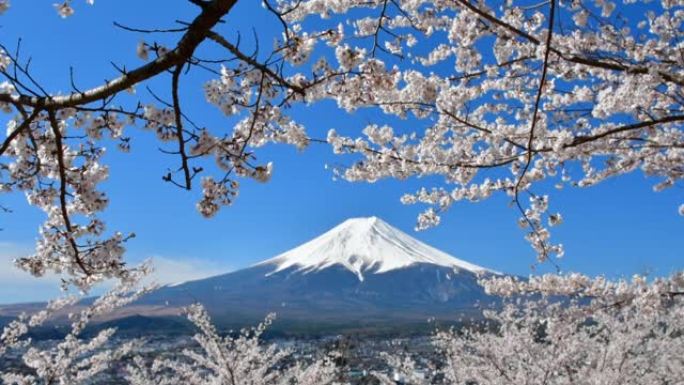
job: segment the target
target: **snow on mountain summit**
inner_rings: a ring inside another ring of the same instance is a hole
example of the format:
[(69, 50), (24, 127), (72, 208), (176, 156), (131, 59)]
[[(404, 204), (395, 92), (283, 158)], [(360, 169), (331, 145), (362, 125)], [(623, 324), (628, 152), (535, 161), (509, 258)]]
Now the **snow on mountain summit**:
[(304, 273), (321, 270), (336, 265), (342, 266), (356, 274), (362, 282), (364, 278), (363, 273), (369, 272), (378, 274), (420, 263), (451, 267), (457, 270), (465, 270), (475, 273), (496, 273), (485, 268), (455, 258), (422, 242), (395, 228), (377, 217), (351, 218), (318, 237), (271, 259), (262, 262), (257, 265), (276, 265), (275, 270), (271, 274), (291, 268)]

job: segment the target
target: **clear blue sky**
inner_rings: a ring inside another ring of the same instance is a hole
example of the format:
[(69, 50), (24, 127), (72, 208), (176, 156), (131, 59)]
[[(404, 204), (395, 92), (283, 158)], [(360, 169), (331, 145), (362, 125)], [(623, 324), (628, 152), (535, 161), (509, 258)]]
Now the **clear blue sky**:
[[(200, 276), (244, 267), (289, 249), (317, 235), (349, 217), (375, 215), (411, 234), (420, 207), (399, 204), (402, 193), (439, 184), (439, 179), (426, 178), (404, 182), (384, 181), (373, 184), (355, 184), (334, 180), (324, 164), (334, 165), (349, 159), (336, 158), (325, 145), (314, 145), (302, 152), (281, 145), (260, 149), (259, 160), (275, 162), (273, 180), (268, 184), (244, 182), (236, 205), (224, 209), (212, 220), (203, 219), (193, 208), (200, 192), (185, 192), (161, 181), (161, 177), (177, 160), (160, 153), (154, 136), (137, 128), (129, 128), (128, 134), (134, 137), (130, 155), (111, 149), (106, 158), (111, 167), (111, 178), (105, 185), (112, 203), (104, 216), (110, 228), (135, 232), (138, 236), (128, 244), (128, 261), (135, 262), (153, 256), (165, 262), (164, 274), (173, 277)], [(617, 277), (640, 273), (665, 275), (684, 267), (684, 218), (677, 215), (677, 207), (684, 202), (684, 190), (681, 185), (661, 193), (652, 193), (653, 180), (638, 173), (586, 189), (570, 189), (552, 192), (552, 208), (562, 212), (566, 221), (552, 235), (566, 245), (566, 257), (559, 262), (564, 270)], [(50, 92), (69, 91), (69, 65), (74, 67), (78, 86), (88, 88), (116, 75), (109, 61), (132, 68), (142, 63), (135, 56), (135, 47), (142, 36), (114, 28), (113, 21), (136, 27), (173, 27), (175, 19), (191, 20), (197, 9), (182, 0), (164, 1), (98, 0), (92, 8), (83, 1), (75, 1), (76, 14), (68, 20), (59, 19), (51, 5), (54, 1), (37, 0), (29, 2), (14, 1), (11, 9), (0, 18), (0, 36), (4, 45), (13, 46), (21, 36), (24, 54), (32, 57), (34, 75)], [(518, 213), (508, 205), (508, 198), (500, 196), (480, 204), (458, 204), (444, 216), (440, 227), (412, 235), (457, 257), (504, 272), (527, 275), (535, 258), (516, 223)], [(1, 195), (0, 200), (15, 211), (0, 217), (0, 303), (44, 299), (54, 296), (53, 282), (34, 283), (22, 272), (9, 268), (8, 259), (31, 250), (43, 213), (26, 205), (23, 195)], [(292, 112), (314, 137), (324, 138), (329, 127), (345, 133), (356, 132), (368, 122), (378, 122), (380, 116), (367, 110), (348, 115), (325, 103), (314, 108), (298, 108)], [(270, 46), (270, 39), (280, 28), (254, 0), (242, 0), (220, 29), (229, 36), (240, 30), (246, 40), (255, 26), (264, 46)], [(201, 86), (206, 74), (191, 74), (182, 84), (185, 111), (207, 126), (229, 128), (232, 123), (204, 101)], [(169, 81), (165, 79), (149, 83), (160, 95), (167, 93)], [(138, 89), (138, 95), (150, 100), (144, 89)], [(209, 56), (218, 52), (210, 49), (203, 51)], [(173, 37), (162, 38), (172, 45)]]

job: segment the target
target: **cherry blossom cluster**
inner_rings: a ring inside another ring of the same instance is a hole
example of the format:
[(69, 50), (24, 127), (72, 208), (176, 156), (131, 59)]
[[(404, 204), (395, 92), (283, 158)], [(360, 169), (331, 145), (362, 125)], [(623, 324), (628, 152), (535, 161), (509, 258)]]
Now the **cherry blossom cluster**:
[[(143, 265), (124, 280), (120, 281), (114, 288), (88, 306), (77, 304), (76, 297), (66, 297), (51, 302), (45, 309), (30, 316), (23, 315), (5, 327), (0, 339), (0, 359), (8, 350), (23, 349), (22, 359), (28, 370), (1, 372), (0, 378), (4, 384), (58, 384), (62, 385), (83, 384), (95, 380), (97, 375), (109, 369), (116, 363), (136, 350), (139, 344), (137, 340), (130, 340), (113, 347), (107, 346), (116, 330), (112, 328), (104, 329), (91, 338), (82, 337), (85, 327), (96, 317), (108, 314), (134, 301), (155, 287), (139, 287), (140, 280), (149, 273), (149, 265)], [(39, 348), (31, 344), (31, 340), (25, 336), (29, 330), (46, 322), (53, 321), (56, 315), (65, 312), (69, 315), (71, 329), (61, 341), (44, 348)]]
[(188, 318), (200, 331), (193, 337), (201, 350), (186, 348), (180, 357), (160, 357), (149, 363), (139, 356), (129, 367), (127, 378), (132, 385), (162, 384), (175, 384), (182, 382), (189, 384), (281, 384), (316, 385), (335, 384), (337, 375), (335, 366), (329, 358), (320, 359), (310, 363), (300, 362), (289, 364), (284, 362), (293, 352), (270, 345), (265, 345), (260, 339), (266, 329), (273, 321), (275, 315), (269, 315), (264, 322), (251, 329), (243, 329), (237, 337), (220, 335), (206, 311), (201, 305), (197, 304), (186, 308)]
[[(55, 3), (54, 6), (59, 16), (63, 18), (67, 18), (73, 15), (75, 11), (71, 5), (72, 0), (64, 0), (63, 2), (59, 3)], [(87, 4), (93, 5), (94, 4), (94, 0), (85, 0)]]
[(591, 313), (591, 317), (575, 317), (573, 308), (567, 309), (565, 304), (549, 304), (542, 301), (520, 306), (509, 305), (501, 312), (488, 315), (490, 321), (500, 325), (495, 333), (467, 332), (457, 336), (455, 332), (444, 332), (437, 335), (436, 342), (450, 360), (445, 373), (446, 377), (455, 383), (472, 382), (482, 384), (526, 383), (535, 384), (569, 384), (578, 381), (593, 384), (620, 384), (675, 383), (682, 381), (683, 365), (680, 358), (682, 353), (682, 334), (681, 303), (674, 309), (661, 310), (657, 312), (642, 312), (637, 308), (608, 308), (603, 311)]
[[(614, 2), (551, 2), (535, 7), (510, 2), (494, 6), (486, 2), (448, 1), (339, 1), (313, 0), (279, 2), (283, 18), (294, 26), (304, 25), (311, 17), (329, 18), (332, 31), (341, 17), (347, 20), (338, 35), (355, 37), (335, 46), (338, 75), (307, 91), (307, 101), (332, 97), (343, 109), (377, 108), (388, 115), (413, 120), (409, 129), (371, 123), (360, 135), (343, 136), (331, 129), (327, 139), (337, 154), (352, 153), (363, 158), (338, 174), (350, 181), (375, 181), (379, 179), (435, 175), (444, 176), (444, 185), (403, 196), (404, 204), (422, 203), (431, 206), (418, 218), (418, 230), (440, 223), (439, 215), (460, 200), (481, 201), (499, 192), (509, 195), (521, 212), (521, 225), (529, 230), (527, 237), (542, 261), (553, 255), (563, 256), (563, 246), (551, 242), (548, 227), (562, 223), (562, 215), (548, 212), (548, 195), (535, 194), (533, 188), (549, 180), (559, 188), (566, 186), (590, 187), (608, 178), (638, 170), (661, 179), (654, 189), (658, 191), (681, 182), (684, 169), (681, 92), (683, 63), (677, 47), (683, 21), (681, 11), (668, 1), (650, 5), (629, 1), (623, 6), (635, 8), (629, 19), (618, 13)], [(553, 17), (560, 18), (562, 25), (552, 26)], [(648, 12), (638, 12), (637, 7), (649, 8)], [(529, 204), (520, 195), (530, 195)]]
[(2, 334), (0, 334), (0, 357), (7, 353), (8, 350), (21, 348), (29, 345), (31, 340), (24, 338), (30, 329), (42, 325), (59, 311), (73, 304), (77, 301), (77, 297), (73, 296), (65, 296), (51, 301), (46, 305), (44, 309), (33, 314), (22, 314), (16, 319), (8, 323), (3, 329)]
[(574, 273), (561, 275), (557, 274), (547, 274), (539, 276), (531, 276), (527, 279), (522, 280), (514, 277), (489, 277), (482, 279), (481, 283), (489, 294), (506, 297), (533, 295), (539, 294), (547, 297), (556, 296), (591, 299), (595, 307), (611, 306), (618, 304), (622, 306), (633, 305), (643, 309), (668, 308), (673, 298), (684, 295), (684, 271), (667, 278), (656, 278), (649, 281), (646, 277), (636, 275), (630, 280), (609, 280), (603, 277), (592, 278), (582, 274)]
[(34, 110), (9, 121), (7, 129), (8, 135), (16, 135), (3, 152), (13, 160), (0, 166), (0, 186), (2, 191), (24, 191), (29, 203), (43, 210), (48, 217), (41, 227), (34, 254), (17, 260), (17, 265), (34, 275), (41, 276), (48, 272), (63, 273), (70, 277), (65, 282), (72, 283), (86, 290), (94, 283), (106, 278), (116, 277), (125, 278), (129, 273), (123, 260), (124, 242), (132, 236), (117, 232), (105, 237), (105, 223), (98, 218), (98, 213), (105, 209), (109, 201), (105, 193), (98, 189), (99, 184), (108, 178), (109, 169), (99, 161), (106, 150), (96, 145), (106, 131), (109, 138), (126, 142), (123, 136), (123, 128), (129, 120), (116, 114), (93, 114), (72, 109), (63, 109), (58, 112)]
[[(500, 278), (491, 284), (491, 289), (512, 299), (502, 309), (485, 311), (486, 322), (482, 325), (458, 330), (444, 330), (436, 333), (433, 342), (440, 353), (438, 360), (424, 371), (416, 371), (415, 359), (408, 357), (388, 357), (386, 361), (406, 384), (417, 385), (431, 384), (438, 380), (446, 383), (505, 384), (517, 383), (536, 384), (620, 384), (677, 383), (684, 380), (684, 362), (681, 358), (684, 351), (684, 320), (684, 280), (682, 274), (648, 283), (643, 277), (636, 277), (631, 281), (609, 281), (602, 278), (594, 279), (575, 274), (561, 277), (554, 275), (532, 278), (523, 285), (525, 292), (520, 290), (521, 285), (511, 283), (509, 279)], [(377, 375), (383, 384), (393, 384), (392, 379)]]
[[(199, 141), (202, 136), (184, 127), (189, 119), (180, 111), (176, 77), (173, 95), (176, 102), (172, 107), (138, 103), (129, 109), (115, 104), (116, 96), (123, 91), (132, 92), (141, 81), (155, 76), (174, 65), (178, 74), (185, 65), (196, 62), (192, 55), (194, 50), (207, 36), (212, 28), (230, 9), (234, 2), (222, 0), (215, 7), (203, 8), (200, 20), (188, 26), (187, 38), (181, 39), (175, 49), (167, 49), (156, 43), (145, 47), (158, 55), (153, 63), (129, 72), (121, 69), (118, 77), (88, 91), (75, 88), (69, 94), (49, 94), (31, 74), (28, 60), (21, 58), (19, 50), (10, 52), (0, 44), (0, 109), (8, 115), (6, 135), (0, 147), (0, 191), (25, 193), (28, 203), (44, 210), (47, 219), (40, 229), (35, 253), (16, 260), (18, 266), (38, 277), (46, 273), (56, 273), (63, 276), (64, 287), (74, 285), (85, 291), (104, 279), (113, 278), (125, 280), (134, 272), (124, 263), (125, 242), (134, 235), (115, 231), (109, 233), (99, 215), (108, 206), (109, 198), (98, 186), (109, 177), (109, 167), (100, 162), (107, 146), (113, 142), (123, 151), (130, 151), (130, 138), (124, 135), (124, 127), (139, 124), (147, 129), (155, 131), (160, 141), (180, 146), (182, 150), (174, 152), (182, 157), (181, 172), (186, 171), (183, 185), (176, 181), (175, 172), (169, 172), (162, 179), (190, 189), (193, 177), (203, 169), (189, 166), (189, 157), (205, 155), (203, 149), (189, 156), (191, 143)], [(227, 150), (217, 156), (219, 162), (230, 162), (234, 156), (243, 162), (234, 162), (237, 172), (265, 182), (270, 176), (272, 165), (252, 165), (253, 156), (240, 144), (230, 143), (232, 150), (217, 140), (215, 146)], [(71, 0), (54, 4), (59, 14), (65, 18), (74, 13)], [(5, 11), (9, 6), (9, 2), (3, 1), (0, 10)]]

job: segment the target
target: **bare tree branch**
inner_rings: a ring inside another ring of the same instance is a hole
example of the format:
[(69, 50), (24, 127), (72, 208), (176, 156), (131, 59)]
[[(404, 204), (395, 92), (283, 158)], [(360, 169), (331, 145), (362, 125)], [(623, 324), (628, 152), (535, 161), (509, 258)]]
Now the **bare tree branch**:
[(181, 157), (182, 167), (181, 165), (184, 175), (185, 189), (190, 190), (191, 188), (191, 181), (192, 177), (190, 171), (188, 163), (188, 158), (186, 153), (183, 129), (182, 115), (179, 96), (178, 94), (179, 82), (179, 78), (183, 68), (182, 63), (175, 68), (172, 77), (172, 92), (174, 115), (179, 149), (178, 151)]
[(202, 7), (202, 11), (189, 26), (186, 32), (180, 40), (175, 49), (153, 61), (124, 74), (117, 78), (102, 85), (80, 93), (74, 93), (63, 96), (45, 96), (41, 97), (21, 95), (0, 94), (0, 102), (16, 103), (37, 108), (53, 109), (76, 106), (104, 99), (127, 89), (134, 85), (161, 73), (187, 61), (192, 55), (196, 48), (207, 36), (211, 30), (232, 8), (238, 0), (213, 0)]

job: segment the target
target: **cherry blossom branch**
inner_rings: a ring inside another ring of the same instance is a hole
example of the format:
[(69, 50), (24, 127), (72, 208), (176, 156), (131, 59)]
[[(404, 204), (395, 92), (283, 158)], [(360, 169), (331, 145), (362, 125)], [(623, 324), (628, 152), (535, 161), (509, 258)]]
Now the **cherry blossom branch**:
[(66, 230), (65, 234), (72, 249), (74, 259), (85, 275), (91, 275), (91, 272), (80, 257), (79, 249), (73, 237), (73, 229), (68, 211), (67, 198), (67, 183), (66, 166), (64, 161), (64, 157), (62, 140), (62, 136), (59, 125), (53, 110), (48, 110), (48, 117), (55, 140), (55, 145), (60, 184), (59, 189), (59, 197), (61, 213)]
[(237, 58), (264, 73), (268, 75), (271, 79), (301, 95), (305, 94), (305, 89), (289, 82), (280, 75), (276, 73), (266, 65), (243, 53), (239, 48), (228, 41), (221, 35), (210, 30), (207, 34), (208, 38), (225, 48)]
[(102, 85), (83, 92), (62, 96), (45, 96), (41, 97), (33, 96), (5, 94), (0, 93), (0, 102), (16, 103), (37, 108), (51, 109), (53, 110), (68, 107), (72, 107), (105, 99), (187, 61), (192, 55), (198, 45), (204, 41), (210, 31), (232, 8), (238, 0), (214, 0), (204, 4), (201, 12), (188, 27), (186, 32), (180, 40), (175, 49), (153, 61), (124, 74), (117, 78)]
[[(464, 168), (467, 169), (484, 169), (500, 167), (514, 162), (519, 157), (517, 156), (495, 160), (490, 163), (484, 163), (480, 164), (476, 163), (457, 162), (453, 163), (435, 163), (417, 160), (400, 156), (394, 153), (390, 153), (377, 150), (370, 147), (366, 147), (360, 148), (353, 144), (342, 144), (341, 147), (350, 151), (351, 152), (358, 152), (368, 154), (372, 154), (377, 156), (388, 157), (393, 160), (410, 163), (416, 165), (434, 165), (450, 169)], [(326, 144), (331, 144), (329, 140), (325, 140), (314, 138), (308, 138), (309, 141), (313, 143)]]
[(386, 17), (387, 8), (388, 6), (389, 0), (384, 0), (382, 4), (382, 8), (379, 16), (377, 19), (377, 25), (375, 31), (373, 35), (373, 46), (371, 52), (371, 57), (375, 57), (376, 53), (376, 49), (379, 48), (384, 52), (389, 53), (386, 49), (379, 44), (379, 35), (383, 28), (383, 23)]
[[(620, 126), (595, 135), (587, 136), (579, 136), (574, 139), (573, 142), (565, 146), (565, 148), (575, 147), (583, 144), (607, 137), (617, 133), (619, 133), (636, 130), (656, 126), (656, 125), (670, 123), (684, 121), (684, 115), (674, 115), (658, 119)], [(553, 149), (544, 148), (537, 151), (542, 151), (547, 152)]]
[[(520, 201), (519, 196), (520, 187), (532, 161), (534, 154), (534, 149), (535, 127), (537, 122), (539, 109), (545, 83), (547, 74), (551, 44), (552, 40), (555, 15), (555, 0), (550, 0), (550, 8), (548, 18), (548, 29), (544, 55), (539, 85), (534, 104), (527, 148), (526, 162), (519, 176), (514, 188), (514, 201), (521, 214), (532, 230), (541, 250), (540, 260), (547, 260), (554, 262), (548, 258), (548, 248), (545, 242), (541, 236), (539, 227), (527, 214)], [(556, 266), (557, 270), (560, 267)]]
[[(639, 74), (646, 74), (650, 72), (649, 68), (645, 66), (624, 65), (617, 63), (610, 63), (603, 61), (575, 55), (567, 55), (558, 49), (553, 47), (549, 47), (550, 51), (567, 61), (579, 64), (610, 70)], [(467, 0), (454, 0), (468, 9), (486, 20), (515, 34), (531, 42), (536, 45), (541, 45), (542, 43), (539, 39), (523, 31), (479, 8), (471, 3)], [(657, 71), (659, 75), (668, 81), (684, 87), (684, 79), (677, 75), (668, 73), (661, 71)]]
[(283, 31), (287, 40), (291, 39), (290, 38), (290, 29), (287, 22), (283, 17), (287, 15), (288, 11), (282, 12), (279, 11), (272, 6), (268, 0), (264, 0), (263, 3), (267, 10), (276, 16), (276, 17), (283, 27)]

